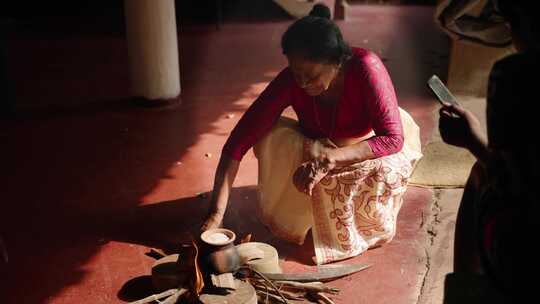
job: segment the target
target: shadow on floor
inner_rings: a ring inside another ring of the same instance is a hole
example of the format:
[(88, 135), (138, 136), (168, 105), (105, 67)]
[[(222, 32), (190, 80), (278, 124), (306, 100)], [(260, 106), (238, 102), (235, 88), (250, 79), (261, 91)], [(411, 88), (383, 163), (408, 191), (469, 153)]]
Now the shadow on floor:
[[(89, 221), (98, 222), (103, 231), (102, 238), (144, 245), (150, 247), (155, 247), (170, 252), (178, 249), (180, 244), (190, 244), (192, 239), (198, 237), (201, 222), (208, 207), (210, 193), (203, 193), (195, 197), (190, 197), (177, 200), (157, 203), (151, 205), (115, 211), (105, 215), (98, 215)], [(286, 256), (289, 260), (293, 260), (305, 264), (313, 264), (311, 258), (314, 254), (311, 239), (307, 239), (304, 245), (300, 246), (283, 241), (274, 236), (270, 232), (257, 218), (257, 192), (255, 187), (238, 187), (232, 189), (229, 208), (224, 219), (224, 227), (233, 230), (237, 235), (237, 242), (248, 234), (252, 234), (252, 241), (256, 241), (268, 243), (276, 247), (282, 256)], [(86, 227), (91, 225), (82, 225)]]
[[(112, 211), (91, 213), (83, 215), (67, 214), (60, 216), (32, 219), (33, 225), (29, 226), (17, 236), (22, 242), (10, 248), (11, 260), (3, 274), (10, 278), (3, 287), (11, 289), (13, 298), (18, 297), (25, 303), (40, 303), (45, 295), (39, 292), (46, 292), (58, 284), (73, 284), (88, 274), (86, 269), (82, 269), (77, 265), (82, 265), (85, 260), (90, 259), (92, 254), (110, 241), (142, 245), (147, 247), (161, 249), (169, 253), (177, 252), (181, 244), (189, 244), (192, 238), (198, 235), (200, 225), (208, 206), (208, 192), (198, 196), (157, 203), (145, 206), (118, 208)], [(235, 231), (240, 238), (248, 234), (252, 234), (252, 240), (269, 243), (277, 248), (282, 257), (307, 265), (312, 264), (313, 249), (311, 239), (301, 246), (285, 242), (274, 237), (255, 217), (257, 192), (254, 187), (233, 188), (231, 196), (231, 204), (223, 225)], [(147, 277), (142, 276), (129, 279), (118, 293), (118, 297), (123, 300), (136, 299), (151, 293)], [(31, 294), (21, 294), (13, 295), (13, 291), (33, 289), (31, 284), (40, 281), (40, 286)], [(141, 255), (141, 259), (151, 259)]]

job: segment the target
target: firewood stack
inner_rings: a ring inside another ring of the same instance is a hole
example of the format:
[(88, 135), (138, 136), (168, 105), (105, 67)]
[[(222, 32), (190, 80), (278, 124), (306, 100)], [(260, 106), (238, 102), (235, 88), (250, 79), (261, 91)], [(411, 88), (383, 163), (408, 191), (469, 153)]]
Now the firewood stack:
[[(227, 236), (226, 244), (220, 244), (216, 247), (206, 231), (201, 237), (202, 242), (193, 242), (191, 246), (187, 247), (180, 254), (166, 255), (158, 250), (152, 250), (153, 254), (160, 254), (160, 258), (156, 262), (152, 269), (152, 279), (154, 287), (159, 293), (132, 303), (141, 304), (155, 302), (163, 304), (186, 303), (201, 303), (205, 304), (226, 303), (244, 304), (269, 303), (297, 303), (306, 301), (325, 304), (334, 303), (329, 296), (338, 294), (339, 290), (326, 285), (321, 281), (328, 281), (343, 276), (344, 272), (335, 272), (331, 270), (326, 272), (309, 274), (282, 274), (278, 264), (277, 251), (269, 245), (261, 243), (250, 243), (248, 238), (241, 241), (245, 243), (235, 247), (233, 243), (235, 236), (233, 232), (222, 229), (216, 232)], [(346, 274), (354, 273), (369, 267), (369, 265), (361, 265)], [(226, 239), (221, 234), (216, 239), (220, 238)]]
[(261, 279), (251, 278), (250, 283), (255, 287), (257, 294), (259, 303), (293, 303), (299, 301), (303, 301), (307, 300), (316, 303), (334, 303), (326, 294), (336, 295), (339, 291), (339, 289), (328, 287), (324, 283), (315, 281), (311, 282), (280, 281), (276, 281), (267, 279)]

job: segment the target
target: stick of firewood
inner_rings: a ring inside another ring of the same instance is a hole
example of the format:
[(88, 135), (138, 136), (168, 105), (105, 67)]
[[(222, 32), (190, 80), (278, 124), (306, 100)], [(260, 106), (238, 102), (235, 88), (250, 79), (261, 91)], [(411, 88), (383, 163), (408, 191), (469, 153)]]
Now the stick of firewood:
[(279, 295), (282, 299), (284, 303), (288, 303), (288, 302), (284, 296), (280, 291), (272, 282), (272, 281), (267, 278), (260, 272), (252, 268), (250, 268), (251, 271), (256, 274), (270, 285)]
[(278, 286), (288, 287), (302, 290), (307, 291), (324, 292), (332, 294), (337, 294), (339, 291), (339, 289), (326, 286), (324, 283), (320, 282), (307, 282), (307, 283), (291, 281), (274, 281), (275, 282), (272, 282)]
[(339, 289), (331, 287), (326, 286), (323, 282), (307, 282), (285, 281), (273, 281), (274, 284), (282, 289), (284, 288), (289, 289), (296, 289), (305, 291), (322, 292), (333, 294), (337, 294), (339, 291)]
[[(269, 290), (267, 283), (264, 281), (262, 281), (260, 282), (265, 289), (264, 291), (267, 291)], [(267, 292), (263, 295), (265, 295), (264, 303), (267, 304), (268, 304), (269, 294), (268, 292)], [(262, 296), (261, 294), (256, 292), (257, 296), (258, 294), (258, 299), (260, 295), (261, 296)], [(280, 297), (279, 302), (282, 302), (281, 298)], [(254, 282), (250, 280), (249, 282), (252, 283)], [(263, 300), (261, 299), (259, 299), (259, 301)]]
[(319, 301), (325, 304), (335, 304), (332, 300), (325, 295), (321, 293), (317, 292), (312, 292), (314, 293), (309, 293), (310, 296)]
[(178, 292), (168, 297), (168, 298), (161, 302), (161, 304), (176, 304), (179, 298), (188, 291), (187, 289), (183, 288), (181, 288)]
[(166, 257), (167, 255), (162, 249), (152, 248), (151, 247), (150, 252), (151, 252), (156, 254), (160, 256), (161, 257)]
[(267, 299), (271, 299), (273, 301), (271, 302), (285, 303), (281, 297), (271, 293), (257, 293), (261, 298), (260, 297), (261, 302), (266, 303), (268, 303)]
[[(280, 290), (280, 291), (285, 297), (285, 298), (293, 300), (302, 300), (303, 298), (304, 293), (300, 294), (289, 291)], [(258, 284), (253, 284), (253, 287), (258, 291), (265, 293), (274, 294), (275, 296), (279, 296), (276, 291), (264, 285)], [(281, 299), (280, 297), (280, 301), (282, 301)]]
[(139, 300), (132, 302), (129, 303), (131, 304), (144, 304), (149, 303), (153, 301), (157, 301), (160, 299), (171, 296), (179, 292), (179, 289), (173, 288), (175, 289), (170, 289), (158, 294), (155, 294)]

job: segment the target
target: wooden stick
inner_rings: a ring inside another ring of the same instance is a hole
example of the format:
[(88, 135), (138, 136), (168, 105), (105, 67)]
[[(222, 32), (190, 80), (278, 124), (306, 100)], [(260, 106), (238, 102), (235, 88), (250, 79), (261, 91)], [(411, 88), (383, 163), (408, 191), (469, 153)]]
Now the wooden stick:
[(156, 301), (163, 298), (168, 297), (177, 293), (179, 290), (175, 288), (176, 289), (170, 289), (158, 294), (155, 294), (147, 297), (140, 300), (134, 301), (135, 302), (130, 302), (130, 304), (144, 304), (149, 303), (153, 301)]
[(258, 271), (252, 268), (249, 269), (260, 277), (265, 281), (270, 284), (275, 291), (276, 289), (276, 291), (282, 299), (284, 303), (288, 303), (287, 299), (284, 296), (276, 286), (268, 279), (261, 273)]
[[(280, 290), (280, 291), (285, 297), (285, 298), (293, 300), (302, 300), (303, 298), (304, 293), (300, 294), (289, 291)], [(260, 291), (264, 293), (274, 294), (274, 295), (278, 296), (277, 292), (271, 289), (270, 289), (264, 285), (258, 284), (253, 284), (256, 290)]]
[(321, 293), (317, 293), (318, 296), (327, 304), (335, 304), (330, 298), (325, 295)]
[[(267, 291), (269, 290), (267, 283), (264, 281), (262, 281), (262, 283), (265, 289), (265, 291)], [(268, 304), (269, 293), (267, 292), (265, 294), (265, 304)], [(279, 299), (280, 302), (283, 300)], [(259, 295), (261, 294), (256, 294)]]
[(274, 281), (273, 283), (277, 285), (294, 288), (307, 291), (324, 292), (332, 294), (337, 294), (339, 291), (339, 289), (326, 286), (324, 283), (320, 282), (312, 282), (306, 283), (291, 281)]
[[(271, 301), (276, 301), (280, 303), (289, 303), (284, 301), (281, 297), (271, 293), (264, 293), (262, 294), (258, 293), (258, 295), (262, 297), (266, 297), (266, 299), (268, 299), (269, 298), (273, 300)], [(269, 302), (266, 300), (265, 303)]]
[(165, 300), (162, 302), (160, 303), (163, 304), (176, 304), (179, 298), (188, 291), (187, 289), (183, 288), (181, 288), (178, 292), (170, 296)]
[[(295, 289), (304, 291), (319, 292), (323, 292), (331, 294), (337, 294), (340, 290), (336, 288), (326, 286), (323, 282), (311, 282), (307, 283), (292, 281), (273, 281), (274, 284), (282, 289), (282, 288), (291, 289)], [(253, 282), (261, 282), (259, 280)]]
[(325, 295), (321, 293), (320, 293), (312, 292), (314, 293), (310, 293), (310, 294), (314, 299), (319, 300), (323, 303), (326, 304), (335, 304), (332, 300)]
[(162, 257), (166, 257), (168, 255), (161, 249), (152, 248), (151, 247), (150, 252), (154, 252), (158, 255)]

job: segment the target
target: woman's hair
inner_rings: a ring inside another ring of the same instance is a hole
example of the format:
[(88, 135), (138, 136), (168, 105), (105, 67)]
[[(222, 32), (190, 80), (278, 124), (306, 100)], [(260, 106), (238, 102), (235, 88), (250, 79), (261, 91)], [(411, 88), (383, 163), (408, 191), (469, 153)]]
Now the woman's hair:
[(315, 4), (309, 15), (298, 20), (291, 25), (283, 35), (281, 43), (283, 54), (301, 56), (304, 58), (315, 62), (327, 64), (340, 64), (349, 59), (352, 55), (351, 49), (343, 39), (341, 32), (338, 26), (330, 19), (331, 15), (328, 7), (322, 4)]

